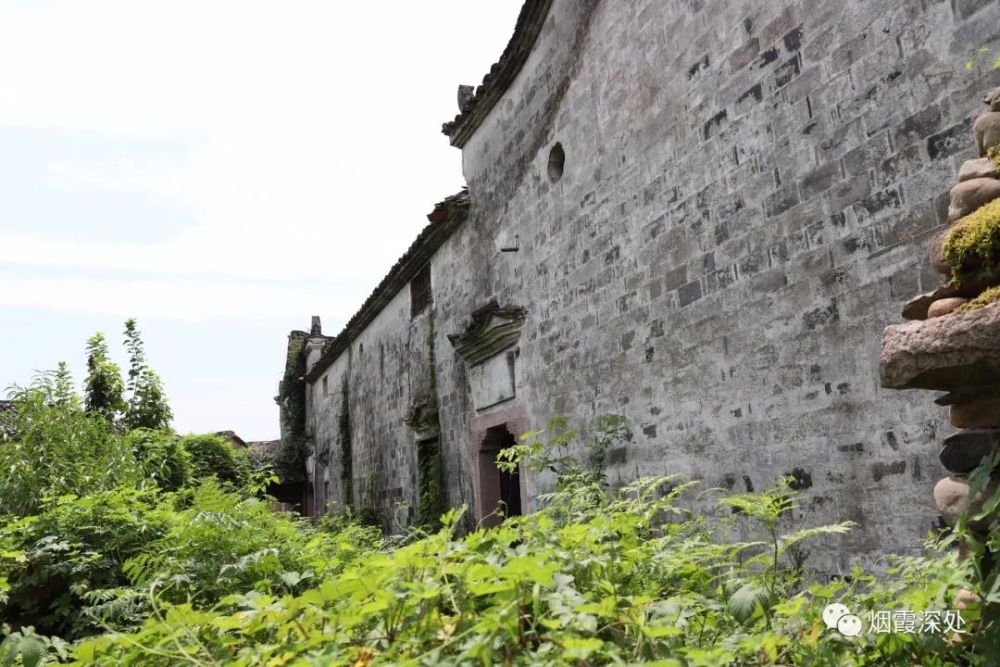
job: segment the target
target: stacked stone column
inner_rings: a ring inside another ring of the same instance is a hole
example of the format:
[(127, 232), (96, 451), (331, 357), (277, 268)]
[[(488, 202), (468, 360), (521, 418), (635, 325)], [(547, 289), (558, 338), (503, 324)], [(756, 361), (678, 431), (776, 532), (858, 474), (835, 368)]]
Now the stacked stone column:
[[(962, 431), (944, 440), (939, 459), (950, 474), (935, 485), (934, 497), (939, 513), (952, 526), (966, 510), (973, 510), (996, 489), (996, 481), (975, 499), (970, 499), (969, 476), (986, 456), (1000, 449), (1000, 88), (991, 91), (984, 100), (991, 108), (973, 124), (979, 157), (963, 163), (950, 194), (949, 225), (931, 244), (930, 265), (942, 275), (942, 286), (907, 303), (902, 315), (911, 322), (886, 328), (882, 341), (881, 378), (884, 387), (898, 389), (916, 388), (948, 392), (934, 402), (949, 408), (949, 421)], [(975, 536), (979, 526), (969, 525), (974, 539), (983, 539)]]

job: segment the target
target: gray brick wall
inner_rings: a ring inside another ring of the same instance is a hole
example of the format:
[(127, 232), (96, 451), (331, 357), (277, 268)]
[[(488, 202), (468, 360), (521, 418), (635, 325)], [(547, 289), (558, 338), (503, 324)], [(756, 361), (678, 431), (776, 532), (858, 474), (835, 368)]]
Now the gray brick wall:
[[(532, 429), (561, 413), (583, 432), (605, 411), (627, 415), (635, 435), (609, 471), (616, 484), (640, 475), (681, 472), (717, 485), (761, 489), (782, 473), (795, 473), (806, 489), (801, 519), (810, 524), (853, 518), (862, 525), (815, 565), (833, 571), (851, 555), (914, 551), (935, 522), (930, 489), (941, 473), (936, 443), (951, 431), (944, 410), (919, 397), (878, 388), (878, 339), (909, 297), (938, 283), (924, 260), (928, 238), (946, 222), (946, 194), (961, 162), (972, 155), (971, 119), (982, 110), (981, 93), (1000, 82), (997, 72), (962, 67), (973, 47), (1000, 44), (1000, 3), (970, 0), (850, 0), (787, 2), (772, 0), (637, 0), (629, 3), (556, 0), (538, 43), (516, 82), (462, 151), (473, 204), (470, 219), (433, 258), (439, 394), (449, 502), (474, 504), (470, 430), (477, 415), (469, 402), (466, 372), (444, 335), (462, 331), (472, 311), (492, 298), (529, 309), (521, 344), (518, 400)], [(410, 452), (391, 459), (391, 466), (416, 466), (411, 433), (385, 424), (410, 400), (407, 391), (386, 385), (369, 362), (350, 371), (360, 402), (376, 413), (355, 439), (367, 447)], [(421, 353), (400, 343), (412, 326), (396, 317), (395, 324), (369, 328), (358, 340), (370, 351), (385, 343), (406, 369), (423, 363)], [(556, 140), (566, 149), (565, 175), (554, 184), (547, 174), (548, 150)], [(404, 498), (414, 496), (411, 473), (392, 472)], [(528, 477), (530, 495), (548, 489), (551, 479)], [(519, 253), (499, 253), (500, 240), (519, 237)], [(314, 420), (334, 413), (317, 404)]]

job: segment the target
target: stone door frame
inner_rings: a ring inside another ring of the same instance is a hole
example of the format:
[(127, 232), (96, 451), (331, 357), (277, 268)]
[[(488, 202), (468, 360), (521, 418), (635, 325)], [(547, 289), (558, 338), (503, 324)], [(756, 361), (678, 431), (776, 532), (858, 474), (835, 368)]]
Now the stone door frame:
[[(489, 430), (500, 427), (505, 427), (516, 441), (528, 430), (526, 413), (523, 404), (518, 404), (475, 417), (470, 424), (470, 460), (472, 464), (475, 517), (477, 526), (481, 526), (484, 519), (495, 510), (495, 507), (486, 507), (486, 495), (483, 491), (483, 472), (482, 455), (486, 450), (484, 446), (486, 437)], [(520, 480), (519, 487), (522, 512), (527, 513), (528, 504), (526, 472), (522, 467), (520, 471)], [(497, 525), (491, 521), (488, 525)]]

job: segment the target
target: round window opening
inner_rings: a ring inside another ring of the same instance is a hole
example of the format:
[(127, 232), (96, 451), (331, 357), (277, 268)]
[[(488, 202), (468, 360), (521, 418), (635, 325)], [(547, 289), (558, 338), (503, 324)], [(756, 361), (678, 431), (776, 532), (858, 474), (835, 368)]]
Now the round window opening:
[(548, 162), (548, 174), (551, 181), (556, 182), (562, 177), (565, 163), (565, 153), (561, 143), (557, 142), (550, 151)]

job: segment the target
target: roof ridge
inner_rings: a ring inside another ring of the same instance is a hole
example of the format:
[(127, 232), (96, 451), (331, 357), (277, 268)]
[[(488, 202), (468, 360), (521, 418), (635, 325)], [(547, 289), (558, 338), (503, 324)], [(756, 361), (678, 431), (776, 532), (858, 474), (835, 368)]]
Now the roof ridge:
[(338, 335), (328, 340), (318, 361), (304, 376), (307, 382), (313, 382), (328, 368), (386, 305), (391, 297), (410, 281), (466, 218), (470, 201), (467, 187), (463, 187), (462, 191), (439, 202), (427, 217), (429, 221), (408, 249), (393, 266), (343, 328)]
[(453, 146), (462, 147), (475, 132), (517, 77), (533, 48), (548, 15), (553, 0), (525, 0), (518, 17), (513, 34), (500, 58), (485, 76), (473, 95), (461, 101), (460, 113), (452, 120), (442, 125), (442, 133), (449, 137)]

